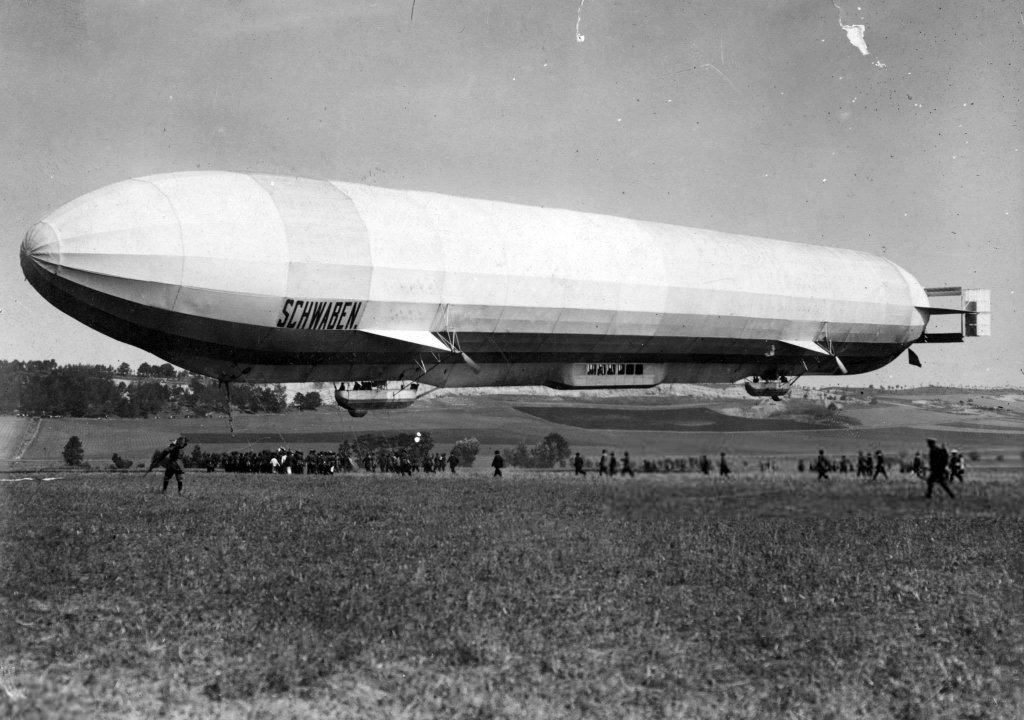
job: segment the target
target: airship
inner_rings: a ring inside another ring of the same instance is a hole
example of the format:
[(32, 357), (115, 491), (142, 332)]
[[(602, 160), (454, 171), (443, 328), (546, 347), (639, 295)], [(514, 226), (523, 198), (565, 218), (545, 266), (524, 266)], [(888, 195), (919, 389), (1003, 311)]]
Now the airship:
[[(340, 382), (336, 398), (352, 414), (410, 403), (422, 385), (445, 387), (545, 385), (556, 388), (652, 387), (661, 383), (727, 383), (746, 379), (748, 393), (780, 397), (798, 376), (869, 372), (892, 362), (915, 343), (956, 341), (989, 333), (989, 291), (923, 287), (910, 273), (886, 259), (852, 250), (746, 236), (618, 217), (334, 181), (229, 172), (182, 172), (131, 179), (96, 190), (60, 207), (29, 228), (19, 251), (24, 275), (40, 294), (60, 310), (112, 338), (137, 346), (178, 366), (226, 382)], [(937, 314), (958, 314), (958, 332), (927, 333), (928, 322)], [(951, 298), (952, 308), (931, 305), (935, 296)]]

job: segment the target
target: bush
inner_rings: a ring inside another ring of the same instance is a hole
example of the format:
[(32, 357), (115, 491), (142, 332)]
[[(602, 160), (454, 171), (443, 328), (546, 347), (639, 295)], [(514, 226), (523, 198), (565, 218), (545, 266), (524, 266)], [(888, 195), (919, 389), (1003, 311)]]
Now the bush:
[(301, 393), (296, 393), (293, 399), (293, 405), (301, 411), (315, 410), (322, 406), (323, 403), (321, 393), (314, 391), (305, 394)]
[(458, 457), (460, 464), (466, 467), (471, 467), (480, 449), (480, 442), (475, 438), (465, 438), (457, 441), (452, 448), (449, 454)]
[(564, 466), (566, 461), (571, 455), (570, 445), (564, 437), (557, 433), (549, 433), (542, 441), (538, 447), (537, 457), (539, 462), (544, 462), (543, 467), (553, 467), (556, 465)]
[(63, 457), (66, 463), (71, 466), (80, 466), (84, 457), (84, 449), (81, 441), (78, 436), (71, 436), (69, 439), (62, 452)]
[(980, 460), (981, 456), (979, 451), (976, 450), (972, 450), (967, 453), (967, 457), (972, 461), (976, 461)]
[(523, 440), (516, 447), (506, 450), (506, 460), (510, 466), (533, 468), (551, 468), (557, 465), (564, 467), (567, 460), (572, 455), (569, 443), (564, 437), (557, 433), (549, 433), (539, 444), (532, 446), (527, 446)]
[(112, 454), (112, 462), (113, 468), (118, 469), (127, 469), (133, 466), (133, 461), (124, 459), (117, 453)]

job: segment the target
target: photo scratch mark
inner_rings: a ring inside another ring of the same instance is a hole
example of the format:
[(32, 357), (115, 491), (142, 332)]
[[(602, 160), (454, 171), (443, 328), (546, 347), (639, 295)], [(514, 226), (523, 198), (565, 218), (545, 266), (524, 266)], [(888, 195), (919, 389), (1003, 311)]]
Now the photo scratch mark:
[(580, 33), (581, 16), (582, 10), (585, 0), (581, 0), (578, 10), (576, 28), (576, 38), (578, 43), (582, 43), (585, 39), (584, 35)]
[(740, 93), (740, 92), (727, 75), (716, 67), (716, 66), (710, 63), (704, 63), (699, 66), (703, 69), (712, 69), (724, 79), (730, 86), (735, 92)]
[(858, 48), (862, 55), (870, 55), (864, 37), (865, 25), (843, 25), (840, 23), (841, 28), (846, 31), (848, 39), (854, 46)]
[(867, 26), (860, 24), (854, 24), (848, 25), (844, 24), (842, 16), (842, 9), (835, 0), (833, 0), (833, 5), (840, 12), (839, 21), (840, 28), (845, 31), (849, 42), (860, 51), (862, 55), (866, 56), (870, 54), (867, 47), (864, 35)]

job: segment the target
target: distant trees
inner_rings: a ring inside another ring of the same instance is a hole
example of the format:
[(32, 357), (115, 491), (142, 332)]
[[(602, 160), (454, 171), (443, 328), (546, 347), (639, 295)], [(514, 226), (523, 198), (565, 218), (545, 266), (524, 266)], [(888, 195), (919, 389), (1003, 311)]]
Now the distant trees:
[(15, 412), (20, 408), (21, 400), (21, 386), (24, 369), (24, 363), (18, 362), (0, 361), (0, 412), (7, 413)]
[[(141, 377), (153, 377), (173, 379), (177, 376), (177, 372), (173, 366), (168, 363), (164, 363), (158, 366), (143, 362), (138, 366), (137, 374)], [(126, 366), (126, 363), (121, 364)]]
[(122, 397), (112, 381), (110, 369), (103, 366), (70, 365), (57, 367), (46, 373), (25, 372), (20, 385), (20, 410), (26, 413), (63, 415), (79, 417), (95, 417), (118, 413)]
[(571, 450), (568, 441), (558, 433), (550, 433), (534, 446), (527, 446), (525, 442), (520, 442), (517, 446), (506, 451), (506, 460), (511, 466), (531, 468), (550, 468), (556, 465), (564, 466), (566, 461), (571, 455)]
[(81, 465), (84, 457), (84, 449), (81, 440), (77, 435), (73, 435), (69, 439), (62, 451), (63, 458), (67, 465), (72, 466), (76, 466)]
[(479, 452), (480, 448), (480, 442), (475, 438), (464, 438), (455, 442), (449, 453), (450, 456), (454, 456), (458, 458), (461, 465), (467, 467), (471, 467)]
[[(216, 382), (193, 377), (187, 385), (180, 381), (189, 375), (167, 363), (160, 365), (140, 364), (134, 382), (114, 379), (132, 376), (131, 367), (123, 362), (116, 367), (97, 365), (76, 365), (58, 366), (54, 360), (42, 361), (0, 361), (0, 413), (21, 413), (35, 415), (81, 417), (147, 417), (162, 412), (174, 413), (227, 411), (226, 395)], [(267, 386), (242, 383), (230, 386), (232, 406), (244, 412), (283, 412), (287, 406), (285, 388), (281, 385)], [(307, 393), (303, 396), (305, 409), (310, 409), (319, 397), (319, 393)]]
[(322, 406), (323, 402), (321, 394), (316, 391), (311, 391), (307, 393), (296, 393), (293, 399), (292, 404), (301, 411), (315, 410)]

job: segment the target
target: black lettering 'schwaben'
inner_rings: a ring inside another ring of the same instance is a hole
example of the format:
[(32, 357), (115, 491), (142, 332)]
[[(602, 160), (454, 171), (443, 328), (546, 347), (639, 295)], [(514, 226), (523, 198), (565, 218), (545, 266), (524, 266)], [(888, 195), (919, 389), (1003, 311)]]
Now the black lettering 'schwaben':
[(363, 303), (352, 301), (318, 301), (287, 298), (283, 303), (280, 315), (275, 324), (278, 328), (324, 330), (354, 330), (358, 328), (359, 316)]

